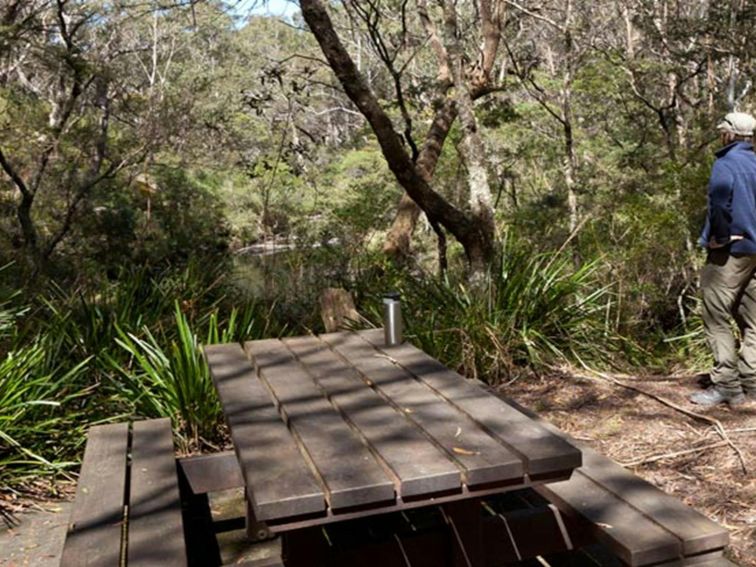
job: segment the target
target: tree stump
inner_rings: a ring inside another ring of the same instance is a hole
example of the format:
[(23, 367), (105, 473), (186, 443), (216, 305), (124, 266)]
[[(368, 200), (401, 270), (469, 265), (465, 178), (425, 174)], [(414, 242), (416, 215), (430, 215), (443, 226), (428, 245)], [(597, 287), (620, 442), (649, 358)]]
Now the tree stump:
[(325, 327), (326, 332), (334, 332), (348, 327), (352, 324), (360, 322), (362, 318), (356, 309), (354, 303), (351, 293), (342, 288), (326, 288), (321, 292), (320, 299), (321, 317)]

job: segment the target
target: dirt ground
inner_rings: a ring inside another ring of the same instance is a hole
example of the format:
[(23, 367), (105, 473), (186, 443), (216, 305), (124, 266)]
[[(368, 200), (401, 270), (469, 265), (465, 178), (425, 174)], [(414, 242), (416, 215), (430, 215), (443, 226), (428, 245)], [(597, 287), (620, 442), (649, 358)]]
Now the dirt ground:
[[(734, 410), (725, 407), (703, 410), (687, 401), (688, 395), (701, 387), (697, 378), (641, 377), (580, 373), (564, 369), (539, 378), (524, 378), (501, 388), (503, 394), (534, 410), (569, 434), (623, 465), (665, 491), (678, 497), (731, 531), (731, 559), (743, 567), (756, 567), (756, 422), (756, 400)], [(732, 446), (717, 431), (720, 423)], [(688, 415), (685, 411), (707, 416), (711, 421)], [(658, 397), (679, 407), (674, 409), (651, 396)], [(617, 382), (645, 391), (648, 395), (618, 384)]]
[(70, 502), (56, 500), (54, 501), (28, 501), (23, 504), (23, 511), (16, 518), (20, 521), (17, 525), (10, 527), (0, 522), (0, 567), (56, 567), (59, 563), (65, 537), (65, 531), (71, 506)]

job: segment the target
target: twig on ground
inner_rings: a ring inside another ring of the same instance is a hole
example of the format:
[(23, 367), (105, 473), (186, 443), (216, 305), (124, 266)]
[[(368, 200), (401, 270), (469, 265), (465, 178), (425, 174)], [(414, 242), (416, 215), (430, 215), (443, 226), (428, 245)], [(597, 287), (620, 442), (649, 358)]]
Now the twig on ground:
[(756, 432), (756, 427), (751, 427), (753, 428), (741, 428), (731, 429), (727, 430), (727, 433), (741, 433)]
[(717, 442), (689, 449), (653, 455), (636, 459), (632, 461), (620, 463), (623, 467), (632, 467), (654, 462), (665, 459), (678, 457), (711, 449), (728, 445), (727, 440), (723, 440)]
[(738, 457), (744, 474), (748, 475), (748, 465), (741, 449), (731, 440), (721, 422), (715, 418), (688, 410), (669, 400), (643, 389), (619, 380), (613, 377), (598, 371), (585, 367), (590, 372), (596, 376), (606, 381), (627, 389), (637, 392), (651, 398), (668, 407), (686, 415), (691, 418), (711, 424), (722, 439), (731, 447)]

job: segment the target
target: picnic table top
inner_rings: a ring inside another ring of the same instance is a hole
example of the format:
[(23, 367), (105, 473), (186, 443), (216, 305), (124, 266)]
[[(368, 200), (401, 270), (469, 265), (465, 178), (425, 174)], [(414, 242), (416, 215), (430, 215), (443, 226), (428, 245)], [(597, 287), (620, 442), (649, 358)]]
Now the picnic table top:
[(366, 513), (376, 513), (486, 495), (569, 476), (581, 463), (581, 451), (471, 380), (467, 380), (408, 343), (385, 347), (381, 328), (372, 330), (259, 341), (206, 346), (205, 353), (222, 405), (256, 520), (275, 523), (320, 518), (319, 522), (334, 521)]

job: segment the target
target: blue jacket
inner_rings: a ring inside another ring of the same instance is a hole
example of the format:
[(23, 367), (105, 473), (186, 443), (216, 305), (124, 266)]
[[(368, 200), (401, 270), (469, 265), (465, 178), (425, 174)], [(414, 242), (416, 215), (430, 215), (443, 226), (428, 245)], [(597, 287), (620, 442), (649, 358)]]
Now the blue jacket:
[(708, 215), (698, 243), (707, 248), (712, 237), (716, 243), (724, 245), (729, 244), (731, 236), (741, 235), (744, 239), (733, 241), (729, 246), (729, 252), (733, 254), (756, 255), (756, 155), (750, 142), (738, 141), (724, 147), (715, 153), (717, 158), (713, 166), (709, 183), (708, 196)]

